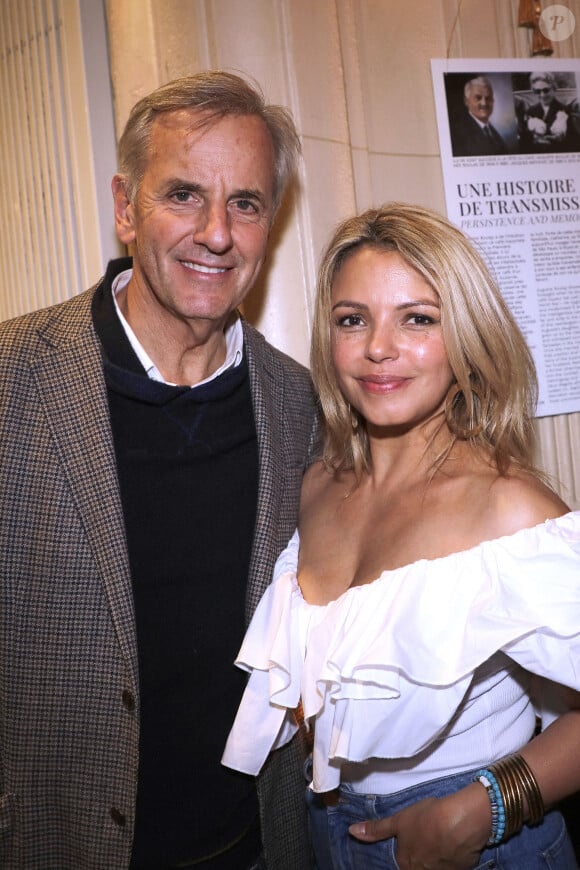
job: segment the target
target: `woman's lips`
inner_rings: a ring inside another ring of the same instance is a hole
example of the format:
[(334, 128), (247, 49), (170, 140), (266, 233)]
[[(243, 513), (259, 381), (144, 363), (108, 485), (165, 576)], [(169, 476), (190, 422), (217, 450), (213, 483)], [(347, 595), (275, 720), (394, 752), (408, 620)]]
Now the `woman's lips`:
[(364, 390), (373, 393), (388, 393), (396, 391), (409, 383), (410, 379), (403, 377), (399, 377), (375, 375), (364, 376), (357, 379)]

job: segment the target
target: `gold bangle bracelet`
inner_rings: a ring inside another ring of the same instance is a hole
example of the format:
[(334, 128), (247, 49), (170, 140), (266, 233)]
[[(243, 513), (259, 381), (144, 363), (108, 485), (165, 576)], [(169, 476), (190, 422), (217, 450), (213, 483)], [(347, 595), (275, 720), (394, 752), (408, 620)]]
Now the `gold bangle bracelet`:
[(490, 768), (496, 777), (504, 802), (506, 818), (506, 827), (504, 836), (506, 839), (522, 829), (524, 821), (524, 798), (519, 778), (515, 773), (509, 757), (498, 761)]
[(535, 776), (525, 759), (519, 755), (514, 755), (514, 761), (520, 772), (522, 779), (525, 783), (525, 796), (527, 801), (529, 814), (528, 821), (528, 825), (535, 825), (542, 821), (545, 814), (545, 808), (541, 792)]
[(538, 824), (543, 819), (545, 812), (544, 802), (536, 778), (524, 758), (517, 754), (496, 761), (490, 768), (495, 777), (500, 790), (505, 810), (505, 825), (504, 840), (521, 830), (527, 818), (527, 824), (532, 825)]
[(537, 817), (539, 809), (538, 799), (538, 795), (534, 787), (534, 781), (527, 767), (520, 763), (521, 759), (517, 756), (513, 756), (513, 762), (521, 779), (524, 791), (524, 795), (527, 806), (527, 811), (528, 823), (534, 823)]

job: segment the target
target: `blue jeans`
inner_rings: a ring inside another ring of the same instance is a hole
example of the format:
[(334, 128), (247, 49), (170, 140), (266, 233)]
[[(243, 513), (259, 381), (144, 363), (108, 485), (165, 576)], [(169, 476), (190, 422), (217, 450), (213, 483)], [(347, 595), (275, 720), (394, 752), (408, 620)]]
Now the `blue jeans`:
[[(427, 782), (389, 795), (367, 795), (354, 792), (348, 784), (340, 786), (338, 804), (326, 808), (319, 796), (307, 788), (307, 799), (317, 870), (399, 870), (396, 858), (396, 837), (373, 844), (362, 843), (349, 835), (348, 828), (354, 822), (382, 818), (393, 814), (427, 797), (445, 797), (472, 782), (474, 772), (467, 772)], [(476, 866), (480, 868), (502, 870), (577, 870), (577, 864), (563, 818), (558, 811), (550, 811), (539, 826), (523, 828), (521, 832), (498, 847), (484, 849)]]

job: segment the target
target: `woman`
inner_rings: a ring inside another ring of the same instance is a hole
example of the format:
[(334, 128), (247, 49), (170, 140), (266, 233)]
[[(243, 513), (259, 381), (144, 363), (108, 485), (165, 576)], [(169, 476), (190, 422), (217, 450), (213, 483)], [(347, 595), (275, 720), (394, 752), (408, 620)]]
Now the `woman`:
[(551, 807), (580, 786), (580, 614), (580, 515), (571, 513), (533, 466), (531, 413), (535, 397), (535, 370), (526, 344), (478, 253), (452, 224), (427, 209), (397, 203), (348, 220), (338, 228), (324, 256), (320, 272), (313, 337), (312, 369), (326, 424), (324, 456), (305, 477), (298, 531), (278, 561), (273, 583), (255, 614), (237, 663), (253, 672), (223, 758), (226, 764), (255, 774), (271, 749), (285, 743), (297, 729), (292, 712), (301, 699), (306, 720), (314, 729), (311, 817), (318, 863), (321, 868), (577, 867), (562, 819)]

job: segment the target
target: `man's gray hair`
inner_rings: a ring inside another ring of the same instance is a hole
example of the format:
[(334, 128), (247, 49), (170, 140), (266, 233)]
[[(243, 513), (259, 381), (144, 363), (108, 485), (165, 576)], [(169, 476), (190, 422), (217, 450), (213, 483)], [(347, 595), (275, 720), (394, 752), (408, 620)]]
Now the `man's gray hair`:
[(482, 75), (480, 75), (471, 79), (465, 84), (464, 89), (464, 97), (469, 97), (471, 91), (474, 86), (484, 86), (488, 88), (493, 96), (493, 88), (489, 79)]
[(147, 164), (152, 126), (155, 119), (160, 113), (175, 111), (182, 109), (195, 109), (203, 113), (199, 126), (208, 125), (228, 115), (249, 115), (261, 118), (267, 128), (272, 139), (274, 154), (273, 205), (277, 209), (281, 201), (285, 188), (295, 173), (301, 150), (300, 140), (290, 112), (282, 106), (267, 104), (259, 86), (232, 73), (221, 71), (206, 71), (178, 79), (163, 85), (137, 102), (131, 111), (118, 146), (118, 163), (120, 173), (125, 177), (126, 191), (129, 201), (133, 200), (142, 181)]

